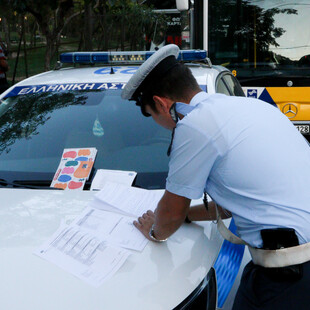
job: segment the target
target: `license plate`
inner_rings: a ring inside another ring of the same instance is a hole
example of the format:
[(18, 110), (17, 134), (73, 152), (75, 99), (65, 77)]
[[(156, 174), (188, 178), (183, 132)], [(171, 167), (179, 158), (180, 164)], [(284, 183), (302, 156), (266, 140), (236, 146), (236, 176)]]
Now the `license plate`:
[(300, 133), (305, 134), (310, 134), (310, 125), (295, 125), (295, 126)]

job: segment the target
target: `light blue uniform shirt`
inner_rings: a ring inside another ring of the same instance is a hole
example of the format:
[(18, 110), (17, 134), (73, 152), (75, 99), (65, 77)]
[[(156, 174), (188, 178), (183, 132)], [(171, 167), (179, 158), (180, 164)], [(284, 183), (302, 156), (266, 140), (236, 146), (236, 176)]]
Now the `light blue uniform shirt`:
[[(172, 193), (192, 199), (201, 198), (204, 188), (208, 193), (218, 204), (231, 212), (237, 226), (239, 236), (254, 247), (261, 247), (262, 242), (259, 230), (279, 227), (294, 228), (297, 233), (300, 243), (310, 242), (310, 191), (309, 187), (310, 167), (310, 148), (304, 138), (287, 118), (276, 108), (260, 100), (243, 97), (230, 97), (220, 94), (210, 95), (204, 92), (200, 92), (192, 99), (188, 108), (183, 103), (177, 104), (177, 111), (185, 116), (177, 125), (174, 138), (169, 166), (169, 172), (165, 188)], [(187, 114), (187, 109), (192, 110)]]

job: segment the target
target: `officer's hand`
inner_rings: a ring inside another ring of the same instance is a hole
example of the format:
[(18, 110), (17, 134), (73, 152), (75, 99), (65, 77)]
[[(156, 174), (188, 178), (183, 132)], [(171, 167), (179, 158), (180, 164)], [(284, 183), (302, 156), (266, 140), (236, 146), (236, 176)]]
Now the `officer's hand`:
[(155, 221), (155, 214), (150, 210), (148, 210), (148, 211), (138, 218), (138, 220), (133, 222), (134, 226), (148, 239), (151, 240), (149, 236), (149, 232), (151, 228)]

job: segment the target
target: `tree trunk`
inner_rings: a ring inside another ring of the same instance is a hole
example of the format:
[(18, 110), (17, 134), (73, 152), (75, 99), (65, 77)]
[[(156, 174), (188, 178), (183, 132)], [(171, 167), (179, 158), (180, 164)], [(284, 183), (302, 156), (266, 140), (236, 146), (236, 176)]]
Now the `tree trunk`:
[(9, 54), (11, 50), (10, 37), (9, 28), (8, 23), (6, 17), (3, 17), (2, 20), (2, 24), (5, 38), (4, 36), (4, 38), (6, 45), (8, 54)]
[(125, 45), (124, 47), (125, 41), (125, 11), (123, 8), (123, 14), (121, 16), (121, 30), (120, 37), (121, 51), (124, 51), (125, 49)]
[(107, 18), (107, 12), (106, 7), (104, 4), (103, 15), (103, 23), (104, 27), (103, 31), (104, 35), (104, 50), (107, 51), (109, 46), (109, 37), (110, 31), (106, 31), (108, 27)]
[(28, 67), (27, 54), (26, 37), (26, 29), (25, 20), (23, 16), (22, 21), (22, 35), (23, 43), (24, 57), (25, 73), (26, 78), (28, 78)]
[(93, 49), (92, 39), (93, 27), (93, 14), (92, 5), (90, 2), (89, 4), (85, 3), (84, 23), (84, 39), (83, 50), (87, 50), (92, 51)]
[(56, 49), (54, 42), (57, 40), (57, 37), (53, 36), (49, 34), (50, 35), (46, 35), (46, 44), (45, 61), (44, 71), (49, 71), (51, 68), (51, 61), (53, 56), (55, 55)]

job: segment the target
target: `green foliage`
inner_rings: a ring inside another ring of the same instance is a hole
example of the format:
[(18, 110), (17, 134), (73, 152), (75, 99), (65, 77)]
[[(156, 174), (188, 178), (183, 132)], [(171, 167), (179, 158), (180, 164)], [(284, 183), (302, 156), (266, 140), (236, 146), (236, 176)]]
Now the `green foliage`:
[[(96, 50), (142, 50), (150, 48), (146, 38), (155, 38), (154, 30), (165, 29), (167, 21), (164, 15), (153, 13), (152, 8), (131, 0), (79, 0), (75, 1), (69, 0), (46, 1), (24, 0), (0, 0), (3, 5), (2, 12), (6, 12), (6, 17), (10, 25), (10, 35), (11, 43), (10, 50), (8, 80), (12, 82), (16, 60), (16, 55), (24, 26), (27, 54), (24, 53), (24, 40), (22, 40), (15, 80), (16, 81), (26, 77), (26, 72), (30, 76), (54, 67), (58, 54), (62, 51), (68, 51), (87, 50), (91, 46)], [(91, 6), (93, 12), (91, 16), (92, 29), (89, 38), (84, 37), (85, 22), (88, 18), (85, 9), (87, 5)], [(27, 18), (22, 22), (23, 17)]]
[[(61, 3), (67, 1), (57, 0), (43, 0), (45, 1), (39, 0), (40, 1), (32, 0), (0, 0), (7, 3), (13, 8), (13, 9), (19, 13), (24, 14), (28, 12), (29, 12), (29, 8), (33, 8), (36, 11), (41, 8), (43, 12), (48, 10), (47, 9), (52, 11), (56, 10)], [(72, 2), (71, 6), (73, 4), (73, 0)]]

